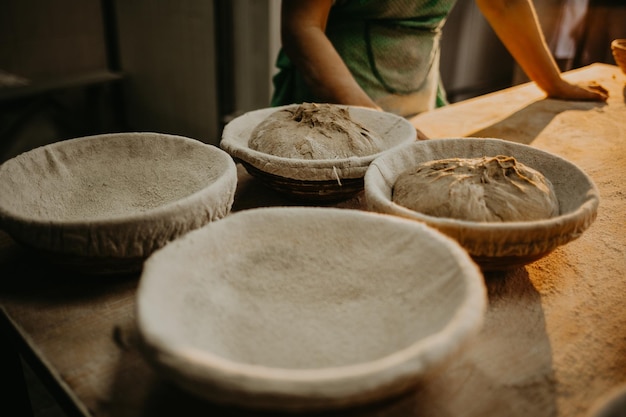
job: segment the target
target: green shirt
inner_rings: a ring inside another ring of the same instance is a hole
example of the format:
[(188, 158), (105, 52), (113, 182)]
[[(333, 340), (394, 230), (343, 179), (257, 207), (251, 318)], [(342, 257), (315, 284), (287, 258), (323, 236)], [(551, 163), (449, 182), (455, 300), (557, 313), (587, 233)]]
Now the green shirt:
[[(326, 34), (348, 67), (357, 82), (372, 99), (385, 110), (407, 117), (446, 104), (445, 93), (440, 83), (439, 64), (441, 29), (456, 0), (338, 0), (331, 9), (326, 30)], [(271, 104), (275, 106), (295, 103), (319, 101), (306, 85), (302, 76), (281, 49), (276, 62), (279, 71), (273, 79), (274, 93)]]

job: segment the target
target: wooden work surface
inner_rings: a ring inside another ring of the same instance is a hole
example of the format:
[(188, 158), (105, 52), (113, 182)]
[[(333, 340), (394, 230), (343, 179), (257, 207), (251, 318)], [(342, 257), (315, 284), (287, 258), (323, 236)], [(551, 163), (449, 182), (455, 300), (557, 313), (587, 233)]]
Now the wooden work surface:
[[(474, 343), (445, 370), (404, 397), (359, 409), (324, 414), (335, 416), (399, 417), (418, 416), (584, 416), (607, 392), (626, 382), (626, 87), (626, 76), (613, 66), (597, 64), (566, 74), (573, 80), (594, 80), (611, 90), (608, 104), (546, 100), (534, 85), (527, 84), (457, 104), (414, 118), (415, 125), (431, 137), (481, 136), (502, 138), (528, 144), (561, 155), (587, 172), (597, 184), (601, 198), (597, 221), (578, 239), (557, 249), (554, 253), (526, 267), (485, 277), (490, 301), (484, 328)], [(195, 398), (161, 380), (144, 361), (135, 346), (134, 297), (139, 276), (97, 278), (67, 274), (58, 277), (53, 267), (40, 261), (0, 231), (0, 301), (11, 340), (33, 364), (70, 412), (100, 417), (201, 416), (242, 416), (273, 415), (221, 408)], [(258, 183), (241, 169), (234, 210), (270, 205), (292, 204)], [(361, 208), (362, 195), (339, 206)]]

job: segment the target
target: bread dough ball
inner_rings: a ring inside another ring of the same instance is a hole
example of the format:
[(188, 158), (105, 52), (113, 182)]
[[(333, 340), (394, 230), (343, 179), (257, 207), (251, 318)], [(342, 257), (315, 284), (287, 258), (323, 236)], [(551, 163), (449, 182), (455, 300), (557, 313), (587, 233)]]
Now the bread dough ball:
[(250, 136), (248, 144), (249, 148), (261, 152), (281, 157), (301, 159), (334, 159), (367, 156), (383, 151), (383, 141), (379, 136), (362, 125), (351, 119), (348, 109), (337, 105), (327, 104), (304, 103), (294, 108), (288, 108), (276, 111), (255, 127)]
[(461, 158), (444, 159), (425, 162), (402, 173), (394, 183), (392, 199), (395, 203), (426, 215), (484, 222), (527, 221), (550, 218), (559, 214), (559, 204), (552, 185), (543, 174), (519, 162), (512, 156), (497, 156), (465, 159)]

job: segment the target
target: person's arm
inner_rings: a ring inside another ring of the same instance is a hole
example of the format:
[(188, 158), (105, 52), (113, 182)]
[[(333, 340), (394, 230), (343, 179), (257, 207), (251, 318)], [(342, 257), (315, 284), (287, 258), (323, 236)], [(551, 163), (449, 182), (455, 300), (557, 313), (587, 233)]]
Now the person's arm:
[(312, 92), (323, 102), (379, 108), (358, 84), (326, 35), (325, 30), (328, 17), (333, 0), (283, 0), (281, 8), (281, 38), (284, 51), (302, 75)]
[(608, 94), (606, 90), (590, 82), (588, 86), (572, 84), (562, 78), (560, 71), (547, 45), (542, 32), (531, 0), (476, 0), (477, 5), (497, 35), (528, 77), (534, 81), (549, 97), (553, 98), (575, 100), (607, 100)]

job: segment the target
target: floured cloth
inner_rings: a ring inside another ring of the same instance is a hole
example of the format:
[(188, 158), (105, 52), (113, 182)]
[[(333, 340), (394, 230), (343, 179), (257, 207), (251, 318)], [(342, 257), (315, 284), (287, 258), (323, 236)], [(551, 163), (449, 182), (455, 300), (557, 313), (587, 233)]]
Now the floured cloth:
[(24, 153), (0, 165), (0, 225), (19, 241), (39, 249), (78, 255), (120, 257), (145, 255), (174, 237), (228, 214), (233, 202), (237, 179), (236, 166), (231, 157), (217, 147), (184, 137), (151, 133), (124, 133), (85, 137), (59, 142)]
[(487, 303), (483, 277), (468, 255), (452, 240), (418, 222), (356, 210), (313, 207), (276, 207), (244, 210), (192, 232), (159, 251), (145, 263), (137, 296), (138, 327), (149, 347), (146, 352), (186, 386), (213, 401), (275, 409), (280, 408), (304, 411), (338, 405), (356, 405), (396, 394), (454, 356), (479, 330)]

